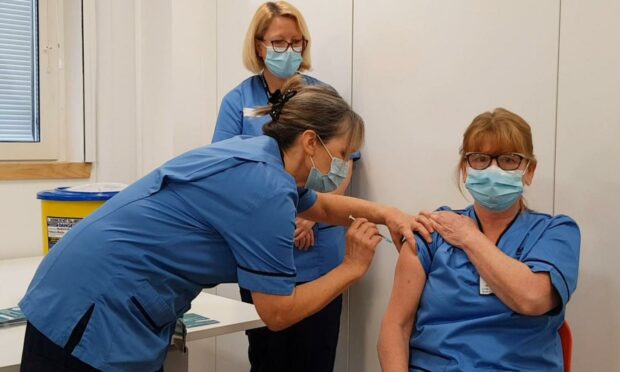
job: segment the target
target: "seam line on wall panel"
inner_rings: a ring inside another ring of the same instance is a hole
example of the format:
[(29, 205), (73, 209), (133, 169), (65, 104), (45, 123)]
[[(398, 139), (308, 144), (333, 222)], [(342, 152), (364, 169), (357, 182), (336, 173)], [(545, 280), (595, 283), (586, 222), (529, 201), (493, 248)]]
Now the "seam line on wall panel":
[[(219, 65), (218, 60), (219, 44), (218, 40), (219, 18), (219, 14), (218, 9), (219, 1), (217, 0), (213, 0), (214, 8), (214, 13), (215, 13), (213, 30), (215, 39), (215, 80), (213, 96), (215, 98), (213, 101), (213, 111), (215, 114), (216, 119), (218, 115), (217, 107), (219, 86), (220, 82), (219, 75)], [(218, 371), (218, 363), (219, 337), (214, 337), (213, 344), (214, 357), (213, 366), (213, 371), (216, 372)], [(216, 287), (214, 291), (217, 296), (219, 289)], [(211, 140), (212, 143), (212, 137)]]
[[(350, 99), (351, 108), (354, 109), (354, 43), (355, 33), (354, 35), (355, 0), (351, 0), (351, 46), (350, 69), (351, 69), (350, 76)], [(351, 372), (351, 323), (350, 319), (351, 315), (350, 309), (351, 307), (353, 291), (350, 288), (346, 290), (348, 294), (347, 299), (347, 305), (346, 312), (347, 316), (346, 337), (347, 342), (346, 353), (346, 371)], [(356, 195), (354, 188), (354, 182), (351, 182), (350, 187), (351, 195)]]
[(559, 102), (559, 93), (560, 71), (561, 34), (562, 6), (562, 0), (559, 0), (558, 27), (557, 52), (556, 73), (555, 119), (554, 132), (554, 156), (553, 161), (554, 169), (553, 167), (552, 200), (552, 214), (556, 215), (556, 197), (557, 181), (558, 165), (557, 160), (558, 156), (558, 124)]
[(80, 3), (81, 27), (81, 45), (82, 49), (81, 58), (81, 64), (82, 92), (82, 141), (82, 148), (83, 162), (86, 162), (86, 118), (85, 85), (85, 66), (84, 33), (84, 7), (83, 0), (81, 0)]
[(134, 176), (137, 180), (143, 175), (143, 154), (144, 148), (143, 144), (144, 138), (143, 117), (142, 113), (143, 107), (143, 87), (142, 64), (143, 60), (142, 39), (142, 29), (143, 25), (142, 20), (142, 0), (136, 0), (134, 9), (135, 15), (134, 14), (135, 23), (134, 27), (135, 59), (135, 103), (136, 141), (135, 139), (136, 147), (135, 153), (136, 167)]

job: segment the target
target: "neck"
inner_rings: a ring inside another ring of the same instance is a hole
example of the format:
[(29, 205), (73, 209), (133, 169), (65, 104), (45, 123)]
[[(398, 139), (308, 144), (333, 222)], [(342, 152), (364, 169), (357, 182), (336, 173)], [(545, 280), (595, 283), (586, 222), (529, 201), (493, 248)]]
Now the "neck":
[(276, 90), (281, 89), (284, 83), (287, 79), (284, 79), (280, 78), (269, 71), (269, 69), (265, 68), (264, 67), (263, 74), (263, 75), (267, 84), (268, 88), (270, 94), (274, 93)]
[(309, 173), (309, 168), (306, 163), (305, 158), (305, 153), (303, 153), (303, 149), (297, 148), (294, 145), (292, 148), (286, 151), (283, 151), (283, 160), (285, 169), (295, 180), (297, 187), (304, 187)]
[(475, 202), (474, 205), (474, 209), (478, 218), (480, 223), (486, 232), (490, 230), (503, 230), (510, 224), (521, 209), (521, 202), (519, 200), (507, 210), (500, 212), (493, 212), (481, 206)]

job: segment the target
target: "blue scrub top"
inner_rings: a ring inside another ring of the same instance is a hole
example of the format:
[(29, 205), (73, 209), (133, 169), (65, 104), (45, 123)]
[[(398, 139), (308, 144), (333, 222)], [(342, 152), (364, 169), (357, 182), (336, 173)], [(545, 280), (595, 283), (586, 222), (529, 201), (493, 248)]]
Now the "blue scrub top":
[(93, 304), (94, 310), (80, 342), (72, 354), (96, 368), (106, 371), (152, 371), (161, 367), (178, 317), (188, 310), (191, 302), (203, 288), (227, 282), (238, 282), (248, 290), (279, 295), (291, 295), (295, 284), (296, 270), (293, 260), (293, 238), (296, 214), (311, 207), (316, 202), (316, 192), (298, 188), (292, 176), (285, 171), (277, 141), (267, 136), (252, 137), (241, 136), (190, 151), (170, 161), (122, 191), (70, 230), (42, 261), (20, 305), (29, 322), (56, 344), (64, 346), (77, 322)]
[[(251, 135), (255, 136), (262, 135), (262, 127), (272, 120), (269, 116), (258, 117), (244, 116), (244, 110), (267, 105), (269, 97), (265, 83), (261, 75), (254, 75), (244, 81), (225, 96), (222, 101), (213, 137), (213, 143), (239, 135)], [(317, 279), (337, 266), (343, 261), (345, 250), (345, 229), (341, 227), (322, 224), (316, 224), (314, 228), (315, 240), (315, 245), (306, 251), (295, 249), (294, 258), (297, 269), (297, 282), (305, 282)], [(302, 75), (306, 83), (310, 85), (325, 84), (320, 81), (307, 75)], [(352, 157), (357, 160), (359, 152)]]
[[(429, 245), (417, 235), (418, 256), (427, 275), (427, 279), (420, 301), (410, 342), (410, 371), (563, 371), (563, 356), (561, 342), (558, 331), (564, 319), (565, 307), (577, 284), (580, 243), (580, 233), (577, 224), (569, 217), (562, 215), (554, 216), (525, 210), (518, 215), (500, 238), (497, 245), (506, 254), (526, 264), (534, 272), (548, 272), (554, 287), (561, 299), (561, 306), (542, 316), (525, 316), (514, 312), (494, 295), (481, 295), (479, 285), (480, 277), (476, 269), (462, 250), (449, 244), (437, 233), (433, 233), (433, 241)], [(472, 205), (464, 210), (453, 211), (478, 221), (474, 210)], [(450, 210), (444, 207), (439, 210)]]

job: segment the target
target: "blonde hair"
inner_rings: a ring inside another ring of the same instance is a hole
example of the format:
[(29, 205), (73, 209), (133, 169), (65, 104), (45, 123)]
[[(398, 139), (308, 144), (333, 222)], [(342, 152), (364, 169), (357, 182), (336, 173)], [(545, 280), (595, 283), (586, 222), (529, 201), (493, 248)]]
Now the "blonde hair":
[[(277, 118), (263, 126), (263, 132), (276, 140), (283, 151), (291, 147), (300, 135), (307, 130), (312, 130), (325, 142), (341, 135), (348, 135), (347, 157), (352, 153), (360, 149), (364, 140), (364, 121), (338, 93), (335, 89), (325, 84), (315, 85), (306, 85), (301, 76), (297, 75), (286, 81), (281, 90), (283, 95), (293, 92), (297, 92), (283, 104)], [(275, 106), (269, 105), (254, 109), (253, 115), (260, 116), (269, 114)]]
[[(457, 179), (462, 193), (463, 191), (462, 187), (465, 181), (465, 172), (467, 165), (465, 155), (470, 152), (485, 152), (493, 154), (514, 153), (523, 154), (534, 168), (537, 162), (534, 154), (531, 128), (527, 122), (517, 114), (503, 108), (497, 108), (492, 112), (485, 112), (475, 117), (464, 133), (462, 145), (459, 151), (461, 156), (457, 171)], [(522, 206), (525, 207), (525, 202), (521, 199)]]
[(243, 65), (250, 71), (257, 74), (264, 70), (265, 66), (264, 62), (258, 54), (256, 50), (256, 40), (262, 39), (266, 31), (275, 17), (287, 17), (295, 21), (305, 40), (307, 40), (307, 44), (302, 54), (303, 60), (298, 70), (305, 71), (311, 69), (311, 56), (310, 52), (311, 40), (309, 32), (305, 21), (299, 10), (287, 2), (283, 1), (267, 2), (261, 5), (257, 10), (249, 26), (245, 39), (243, 49)]

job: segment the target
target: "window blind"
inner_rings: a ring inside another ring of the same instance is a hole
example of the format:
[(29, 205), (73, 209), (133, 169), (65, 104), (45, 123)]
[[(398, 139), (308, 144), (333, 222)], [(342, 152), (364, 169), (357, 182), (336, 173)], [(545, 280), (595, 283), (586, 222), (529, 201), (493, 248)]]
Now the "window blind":
[(0, 142), (39, 142), (39, 137), (38, 51), (37, 24), (37, 0), (0, 0)]

